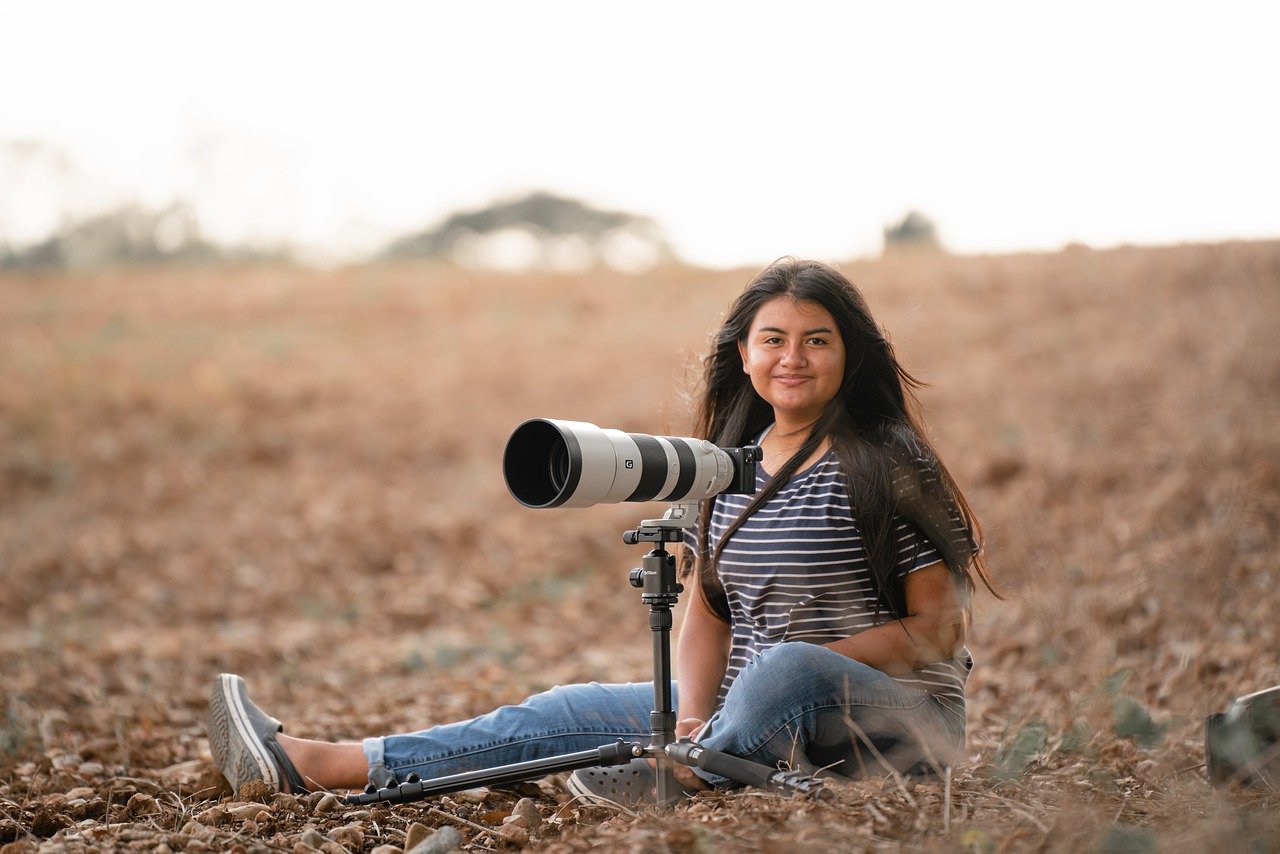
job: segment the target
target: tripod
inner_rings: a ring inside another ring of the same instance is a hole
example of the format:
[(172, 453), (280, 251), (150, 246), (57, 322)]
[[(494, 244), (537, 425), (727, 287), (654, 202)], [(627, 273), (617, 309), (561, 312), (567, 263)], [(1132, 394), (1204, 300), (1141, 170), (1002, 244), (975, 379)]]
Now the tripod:
[(675, 504), (662, 519), (642, 521), (638, 528), (624, 533), (625, 544), (654, 543), (652, 549), (629, 575), (630, 586), (642, 590), (641, 603), (649, 605), (649, 621), (653, 643), (654, 707), (650, 714), (650, 739), (648, 745), (621, 740), (593, 749), (423, 780), (413, 775), (405, 782), (378, 788), (372, 785), (362, 793), (346, 797), (347, 804), (400, 803), (475, 787), (507, 785), (575, 769), (624, 765), (637, 758), (647, 757), (656, 760), (656, 801), (661, 807), (673, 804), (681, 792), (673, 772), (674, 763), (702, 769), (735, 782), (788, 793), (832, 797), (821, 780), (796, 772), (783, 771), (703, 746), (687, 738), (675, 739), (676, 712), (671, 708), (673, 699), (670, 636), (673, 624), (672, 609), (684, 587), (678, 582), (675, 557), (665, 549), (667, 543), (681, 541), (697, 505)]

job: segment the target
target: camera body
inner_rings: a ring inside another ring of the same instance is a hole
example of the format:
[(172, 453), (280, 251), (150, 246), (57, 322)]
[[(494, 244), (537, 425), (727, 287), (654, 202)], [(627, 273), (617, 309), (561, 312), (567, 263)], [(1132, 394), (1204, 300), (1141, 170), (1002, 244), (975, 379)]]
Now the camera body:
[(1210, 781), (1219, 786), (1239, 785), (1258, 786), (1280, 791), (1280, 685), (1237, 698), (1225, 712), (1211, 715), (1205, 721), (1206, 767)]
[(530, 508), (587, 507), (598, 503), (663, 501), (668, 502), (691, 502), (723, 493), (753, 494), (756, 490), (756, 465), (762, 456), (759, 447), (721, 448), (704, 439), (648, 435), (601, 428), (586, 422), (533, 418), (516, 427), (506, 445), (503, 466), (507, 487), (518, 502)]

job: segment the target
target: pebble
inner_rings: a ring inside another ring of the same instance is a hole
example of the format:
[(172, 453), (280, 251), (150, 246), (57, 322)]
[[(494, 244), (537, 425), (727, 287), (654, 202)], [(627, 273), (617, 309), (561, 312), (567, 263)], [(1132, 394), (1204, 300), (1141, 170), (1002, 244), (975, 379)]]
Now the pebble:
[(328, 835), (331, 840), (350, 849), (361, 850), (364, 844), (364, 833), (360, 824), (350, 824), (333, 829)]
[(217, 827), (226, 823), (229, 814), (225, 808), (214, 806), (199, 813), (196, 817), (198, 821), (204, 824)]
[(514, 826), (527, 829), (530, 827), (529, 820), (522, 816), (513, 814), (502, 819), (502, 824), (505, 826)]
[(84, 786), (73, 788), (64, 794), (68, 801), (78, 799), (90, 800), (96, 795), (96, 790), (90, 787)]
[(384, 844), (376, 847), (372, 850), (371, 854), (402, 854), (402, 850), (399, 846), (388, 844)]
[(50, 760), (52, 767), (58, 770), (68, 770), (80, 767), (83, 763), (83, 758), (76, 754), (65, 754), (54, 757)]
[(491, 793), (489, 789), (481, 787), (461, 791), (453, 794), (454, 798), (461, 801), (476, 804), (482, 804), (490, 797)]
[(320, 848), (325, 841), (324, 837), (315, 827), (309, 827), (302, 833), (301, 842), (312, 848)]
[(451, 826), (443, 826), (412, 847), (406, 844), (406, 854), (447, 854), (458, 849), (462, 843), (463, 838), (460, 832)]
[(428, 827), (419, 822), (412, 822), (408, 828), (406, 834), (406, 838), (404, 847), (406, 851), (413, 849), (428, 837), (431, 832)]
[(78, 772), (81, 777), (92, 778), (101, 777), (105, 772), (105, 768), (103, 764), (99, 762), (92, 761), (81, 763), (78, 768)]
[(262, 809), (261, 804), (234, 804), (227, 807), (225, 811), (228, 815), (237, 820), (254, 819)]
[(529, 838), (529, 831), (526, 829), (515, 824), (504, 824), (495, 831), (496, 835), (506, 841), (515, 844), (524, 844), (528, 842)]
[(326, 793), (314, 807), (313, 812), (316, 814), (323, 814), (335, 811), (339, 808), (339, 800), (333, 793)]
[(535, 802), (529, 798), (521, 798), (512, 809), (513, 815), (522, 817), (528, 822), (527, 827), (534, 828), (540, 827), (543, 821), (541, 812)]
[(278, 793), (270, 799), (270, 805), (273, 810), (299, 814), (305, 810), (304, 804), (295, 795), (283, 793)]

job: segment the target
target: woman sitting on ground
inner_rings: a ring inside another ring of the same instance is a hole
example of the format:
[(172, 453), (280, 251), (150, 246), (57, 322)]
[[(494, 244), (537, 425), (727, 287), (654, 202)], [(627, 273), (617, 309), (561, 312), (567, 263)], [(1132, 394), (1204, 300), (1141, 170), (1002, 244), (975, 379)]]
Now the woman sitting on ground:
[[(990, 589), (978, 523), (925, 435), (913, 396), (918, 384), (901, 365), (859, 291), (839, 271), (822, 263), (784, 259), (761, 271), (733, 303), (708, 355), (696, 434), (720, 446), (761, 445), (763, 452), (755, 496), (722, 494), (706, 501), (683, 565), (693, 576), (676, 650), (678, 735), (766, 765), (855, 777), (878, 772), (929, 773), (954, 762), (962, 752), (965, 732), (965, 684), (973, 663), (964, 645), (969, 625), (968, 599), (978, 579)], [(613, 740), (646, 738), (654, 696), (652, 683), (566, 685), (475, 718), (408, 733), (331, 743), (293, 738), (250, 701), (243, 679), (223, 673), (213, 686), (209, 724), (210, 752), (233, 787), (258, 779), (279, 791), (377, 786), (415, 774), (425, 779), (596, 748)], [(625, 767), (574, 772), (569, 787), (577, 793), (622, 802), (638, 791), (652, 798), (654, 772), (646, 760)], [(680, 766), (675, 773), (688, 790), (729, 782)]]

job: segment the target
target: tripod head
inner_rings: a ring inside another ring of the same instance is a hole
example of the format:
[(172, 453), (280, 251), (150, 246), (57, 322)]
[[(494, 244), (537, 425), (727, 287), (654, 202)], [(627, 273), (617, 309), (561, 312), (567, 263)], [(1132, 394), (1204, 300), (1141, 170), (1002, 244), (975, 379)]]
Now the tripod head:
[(698, 518), (698, 504), (694, 502), (673, 502), (661, 518), (642, 520), (638, 528), (624, 532), (623, 537), (624, 543), (632, 545), (642, 542), (651, 542), (662, 543), (683, 541), (685, 530), (695, 526)]

